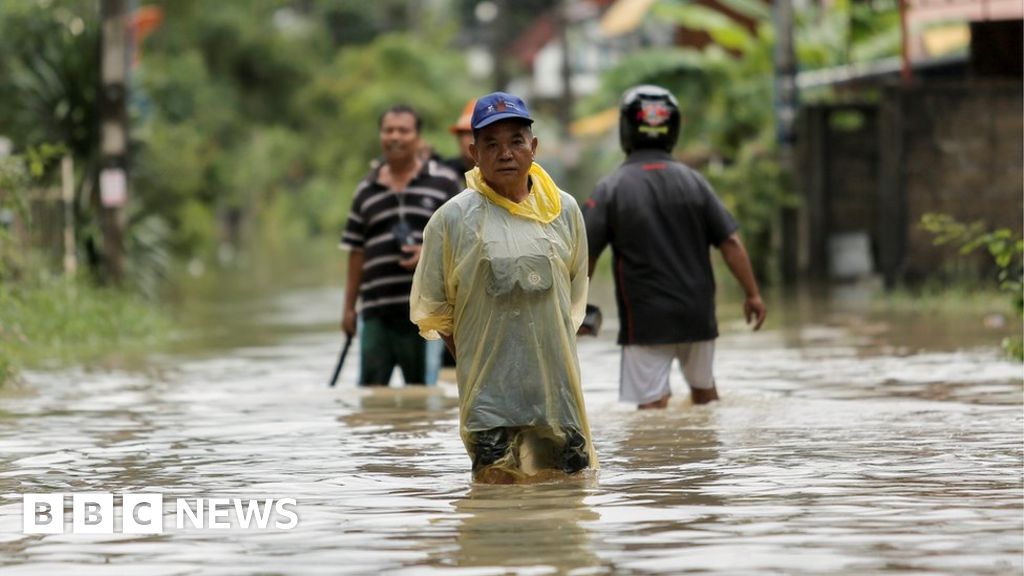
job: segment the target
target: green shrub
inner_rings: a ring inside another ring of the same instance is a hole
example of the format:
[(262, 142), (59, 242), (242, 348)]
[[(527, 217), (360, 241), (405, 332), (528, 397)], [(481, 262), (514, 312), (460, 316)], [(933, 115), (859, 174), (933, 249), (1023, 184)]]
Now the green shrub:
[(172, 324), (165, 314), (139, 297), (121, 290), (95, 287), (85, 283), (50, 277), (42, 277), (0, 287), (0, 382), (11, 380), (19, 367), (48, 365), (70, 361), (86, 361), (99, 360), (111, 353), (140, 353), (167, 340)]
[[(938, 245), (951, 244), (958, 245), (960, 254), (965, 255), (982, 248), (986, 250), (992, 258), (998, 269), (996, 280), (1001, 291), (1009, 295), (1018, 321), (1024, 318), (1024, 269), (1020, 258), (1024, 252), (1024, 240), (1008, 228), (989, 230), (983, 222), (979, 221), (965, 224), (946, 214), (929, 213), (922, 216), (921, 227), (935, 236), (934, 244)], [(1024, 360), (1024, 344), (1020, 337), (1007, 337), (1003, 342), (1003, 347), (1007, 354), (1019, 360)]]

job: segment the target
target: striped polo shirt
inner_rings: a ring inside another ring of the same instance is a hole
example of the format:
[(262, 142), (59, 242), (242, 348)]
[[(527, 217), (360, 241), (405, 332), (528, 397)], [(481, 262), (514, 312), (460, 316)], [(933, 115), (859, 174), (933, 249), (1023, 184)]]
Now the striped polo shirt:
[(422, 232), (433, 212), (450, 198), (460, 192), (457, 176), (452, 170), (433, 160), (429, 160), (403, 191), (393, 191), (379, 182), (380, 167), (374, 168), (357, 187), (341, 241), (341, 248), (363, 251), (363, 271), (360, 289), (360, 312), (365, 316), (402, 316), (409, 318), (409, 296), (414, 272), (399, 266), (399, 261), (407, 257), (401, 252), (398, 240), (391, 231), (402, 220), (408, 223), (417, 242), (422, 242)]

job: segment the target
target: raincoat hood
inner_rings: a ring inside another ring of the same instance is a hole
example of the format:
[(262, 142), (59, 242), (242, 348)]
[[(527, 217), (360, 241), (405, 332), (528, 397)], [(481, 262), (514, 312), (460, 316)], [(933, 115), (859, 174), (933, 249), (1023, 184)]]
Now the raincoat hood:
[(516, 203), (496, 192), (485, 182), (478, 166), (465, 173), (467, 187), (477, 191), (482, 194), (493, 203), (503, 208), (513, 215), (537, 221), (544, 224), (552, 222), (561, 212), (561, 201), (559, 189), (547, 172), (536, 161), (530, 166), (529, 174), (531, 181), (531, 188), (530, 193), (522, 202)]

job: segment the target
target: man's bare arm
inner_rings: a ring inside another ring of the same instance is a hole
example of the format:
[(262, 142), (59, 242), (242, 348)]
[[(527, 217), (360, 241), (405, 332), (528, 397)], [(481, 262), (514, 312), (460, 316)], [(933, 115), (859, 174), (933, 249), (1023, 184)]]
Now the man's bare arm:
[(755, 321), (754, 330), (759, 330), (766, 317), (766, 309), (760, 295), (758, 287), (747, 252), (738, 235), (734, 233), (721, 243), (719, 247), (724, 259), (732, 274), (741, 285), (745, 293), (744, 312), (748, 325), (754, 317)]

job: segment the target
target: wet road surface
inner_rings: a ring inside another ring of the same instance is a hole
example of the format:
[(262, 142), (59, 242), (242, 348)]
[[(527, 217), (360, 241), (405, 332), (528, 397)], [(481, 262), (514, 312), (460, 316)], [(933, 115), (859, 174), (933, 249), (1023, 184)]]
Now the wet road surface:
[[(957, 320), (926, 318), (908, 336), (907, 323), (834, 313), (815, 322), (781, 322), (756, 335), (726, 319), (715, 368), (723, 401), (707, 407), (690, 405), (678, 369), (671, 376), (676, 395), (667, 411), (639, 413), (617, 401), (619, 359), (611, 307), (601, 338), (581, 340), (579, 348), (587, 407), (601, 468), (593, 478), (525, 486), (473, 485), (458, 433), (456, 388), (450, 382), (426, 389), (357, 391), (355, 346), (336, 389), (325, 387), (342, 340), (322, 310), (339, 310), (340, 298), (333, 289), (306, 289), (223, 312), (247, 317), (249, 335), (214, 348), (219, 333), (206, 330), (181, 348), (152, 356), (143, 369), (77, 368), (28, 373), (23, 384), (0, 391), (0, 569), (4, 575), (99, 574), (499, 574), (864, 573), (1021, 574), (1023, 545), (1022, 368), (976, 340), (952, 348), (934, 335), (957, 331)], [(21, 494), (81, 492), (129, 493), (158, 492), (165, 497), (164, 533), (155, 535), (92, 534), (23, 535)], [(293, 498), (299, 521), (294, 529), (220, 529), (176, 528), (174, 499), (212, 498)]]

